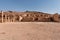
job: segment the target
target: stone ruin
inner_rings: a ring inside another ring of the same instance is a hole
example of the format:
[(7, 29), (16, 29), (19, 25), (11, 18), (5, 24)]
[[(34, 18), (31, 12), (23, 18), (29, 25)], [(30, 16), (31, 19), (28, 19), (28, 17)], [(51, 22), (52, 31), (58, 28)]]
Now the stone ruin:
[(0, 14), (0, 22), (60, 22), (60, 15), (58, 13), (52, 14), (45, 13), (41, 12), (31, 11), (21, 12), (17, 12), (9, 11), (5, 12), (1, 11)]

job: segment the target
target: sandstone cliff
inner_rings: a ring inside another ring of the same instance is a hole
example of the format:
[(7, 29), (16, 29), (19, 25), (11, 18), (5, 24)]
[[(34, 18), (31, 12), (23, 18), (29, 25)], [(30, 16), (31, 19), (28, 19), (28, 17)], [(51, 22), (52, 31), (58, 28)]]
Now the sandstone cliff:
[[(20, 12), (6, 11), (8, 12), (3, 12), (3, 22), (60, 22), (60, 15), (56, 13), (57, 14), (51, 14), (40, 12), (32, 11)], [(0, 12), (0, 23), (2, 20), (2, 12)]]

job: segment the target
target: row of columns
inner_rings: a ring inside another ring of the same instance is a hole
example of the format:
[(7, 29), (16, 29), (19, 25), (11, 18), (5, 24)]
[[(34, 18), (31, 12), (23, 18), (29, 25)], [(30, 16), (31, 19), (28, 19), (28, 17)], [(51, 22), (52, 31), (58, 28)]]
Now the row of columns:
[[(12, 18), (10, 18), (10, 16), (5, 14), (5, 17), (3, 17), (4, 15), (3, 11), (1, 11), (2, 15), (2, 23), (5, 22), (15, 22), (15, 19), (16, 21), (14, 14)], [(23, 17), (21, 16), (19, 16), (19, 20), (17, 21), (22, 21)], [(35, 20), (34, 16), (33, 18), (33, 22)]]
[(11, 19), (8, 15), (5, 15), (5, 22), (15, 22), (15, 17), (14, 15)]
[(12, 19), (9, 19), (11, 18), (7, 15), (5, 15), (3, 11), (1, 11), (2, 15), (2, 21), (1, 19), (2, 24), (4, 22), (14, 22), (15, 21), (15, 17), (14, 15)]
[[(3, 11), (1, 11), (2, 15), (2, 23), (5, 22), (15, 22), (16, 18), (15, 20), (15, 16), (14, 14), (12, 18), (10, 18), (10, 16), (3, 13)], [(24, 17), (19, 16), (19, 20), (17, 21), (21, 21), (23, 18)]]

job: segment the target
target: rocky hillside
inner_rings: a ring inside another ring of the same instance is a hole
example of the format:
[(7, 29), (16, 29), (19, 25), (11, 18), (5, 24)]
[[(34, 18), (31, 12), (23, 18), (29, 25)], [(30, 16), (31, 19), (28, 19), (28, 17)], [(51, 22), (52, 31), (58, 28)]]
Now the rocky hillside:
[[(3, 21), (6, 22), (60, 22), (60, 15), (56, 13), (57, 14), (52, 14), (40, 12), (32, 11), (19, 12), (8, 11), (7, 12), (3, 12)], [(0, 12), (0, 19), (2, 17)]]

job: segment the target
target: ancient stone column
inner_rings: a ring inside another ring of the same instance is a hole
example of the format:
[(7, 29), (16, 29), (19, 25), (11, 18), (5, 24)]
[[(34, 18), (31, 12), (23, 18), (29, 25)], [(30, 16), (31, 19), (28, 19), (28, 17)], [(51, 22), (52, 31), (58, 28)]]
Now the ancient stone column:
[(7, 22), (7, 15), (5, 15), (5, 22)]
[(8, 15), (7, 19), (8, 17), (8, 22), (10, 22), (10, 19)]
[(1, 11), (2, 15), (2, 24), (3, 22), (3, 11)]
[(10, 22), (13, 22), (12, 18), (13, 19), (12, 15), (11, 14), (10, 17)]
[(15, 17), (14, 15), (12, 20), (13, 20), (14, 23), (15, 21)]

